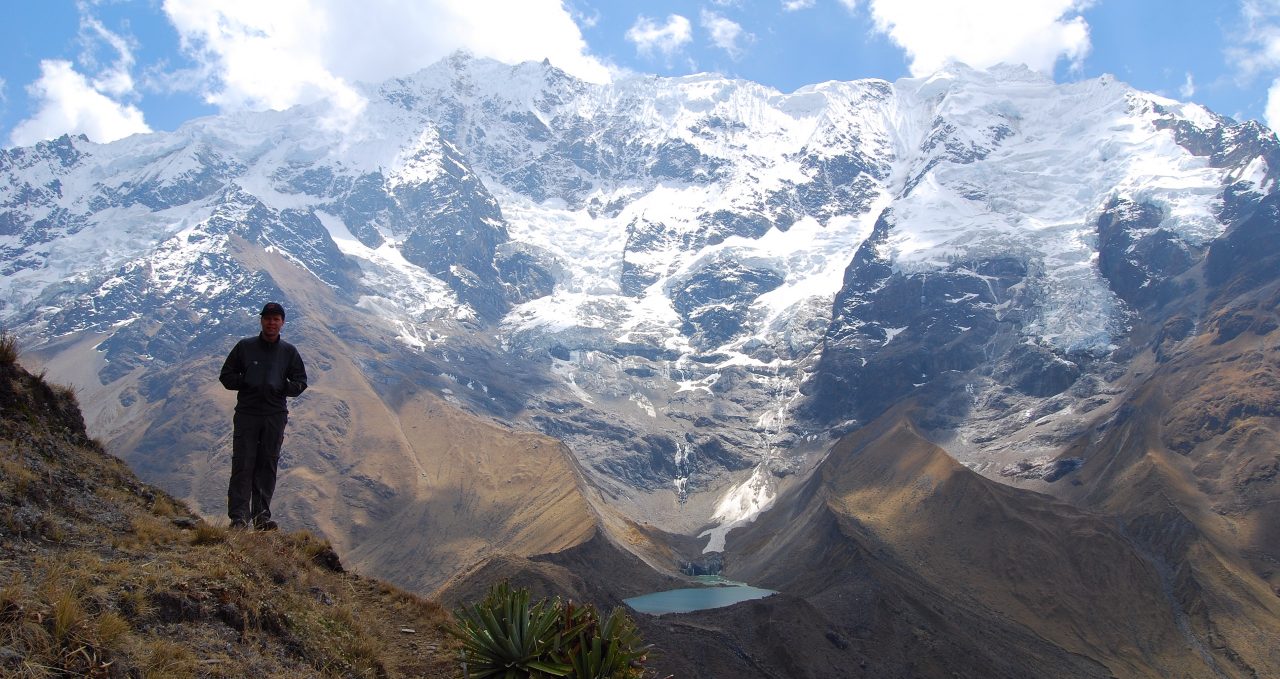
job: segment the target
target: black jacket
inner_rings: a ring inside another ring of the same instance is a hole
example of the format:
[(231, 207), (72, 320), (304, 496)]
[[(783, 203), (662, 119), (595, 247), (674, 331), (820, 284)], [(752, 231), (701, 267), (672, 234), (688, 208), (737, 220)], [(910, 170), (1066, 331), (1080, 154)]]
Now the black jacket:
[(267, 415), (287, 413), (286, 397), (297, 397), (307, 388), (307, 376), (303, 362), (296, 348), (282, 339), (270, 344), (259, 335), (242, 339), (233, 348), (222, 367), (219, 380), (226, 389), (238, 391), (236, 412), (257, 415)]

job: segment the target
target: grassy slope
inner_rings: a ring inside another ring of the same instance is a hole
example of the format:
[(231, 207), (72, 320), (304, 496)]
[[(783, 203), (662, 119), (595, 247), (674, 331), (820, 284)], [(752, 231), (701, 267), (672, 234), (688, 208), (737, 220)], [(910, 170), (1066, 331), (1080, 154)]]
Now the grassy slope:
[(457, 664), (441, 628), (448, 615), (439, 606), (382, 583), (344, 572), (330, 546), (306, 533), (238, 533), (200, 521), (187, 507), (139, 480), (119, 461), (86, 436), (73, 393), (50, 385), (12, 363), (0, 362), (0, 597), (0, 676), (88, 675), (93, 676), (457, 676)]

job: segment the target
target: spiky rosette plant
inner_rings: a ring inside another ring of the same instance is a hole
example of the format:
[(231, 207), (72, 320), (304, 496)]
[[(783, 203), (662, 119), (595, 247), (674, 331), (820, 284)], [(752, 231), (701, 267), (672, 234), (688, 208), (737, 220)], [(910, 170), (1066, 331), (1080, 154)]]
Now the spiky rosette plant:
[(464, 643), (461, 653), (464, 676), (470, 679), (507, 679), (553, 677), (572, 677), (576, 679), (637, 679), (644, 674), (643, 663), (649, 647), (644, 645), (634, 622), (620, 609), (616, 609), (603, 622), (593, 606), (577, 606), (554, 599), (531, 604), (528, 589), (512, 589), (507, 581), (494, 586), (480, 603), (456, 610), (456, 623), (447, 629)]
[(594, 606), (575, 607), (570, 603), (565, 606), (563, 618), (565, 628), (578, 628), (577, 634), (563, 636), (562, 659), (572, 668), (570, 675), (576, 679), (636, 679), (643, 676), (644, 670), (643, 664), (650, 646), (645, 645), (635, 624), (620, 607), (615, 609), (602, 622)]
[(493, 586), (481, 602), (470, 607), (459, 609), (455, 614), (457, 623), (448, 630), (463, 642), (462, 657), (464, 675), (476, 679), (514, 679), (545, 676), (567, 676), (572, 668), (555, 660), (555, 652), (561, 640), (559, 601), (550, 603), (545, 600), (531, 605), (528, 589), (512, 590), (508, 582)]

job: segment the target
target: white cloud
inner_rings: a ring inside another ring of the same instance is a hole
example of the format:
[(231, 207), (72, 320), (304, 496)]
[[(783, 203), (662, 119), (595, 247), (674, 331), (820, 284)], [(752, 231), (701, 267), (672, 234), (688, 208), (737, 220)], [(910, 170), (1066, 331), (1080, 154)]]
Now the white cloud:
[[(138, 96), (132, 72), (135, 62), (133, 41), (108, 29), (91, 13), (92, 5), (78, 1), (77, 6), (80, 15), (79, 38), (82, 48), (79, 67), (67, 60), (42, 60), (40, 77), (26, 88), (35, 108), (35, 113), (15, 126), (10, 135), (11, 144), (25, 145), (67, 134), (84, 134), (94, 141), (106, 143), (137, 133), (151, 132), (142, 112), (131, 102)], [(98, 52), (104, 48), (110, 55), (105, 59), (99, 59)]]
[(222, 0), (216, 3), (203, 0), (164, 0), (163, 9), (181, 37), (183, 50), (199, 63), (205, 100), (223, 109), (283, 109), (293, 105), (327, 99), (339, 113), (358, 111), (364, 103), (352, 83), (375, 82), (412, 73), (460, 49), (508, 63), (549, 59), (554, 65), (585, 79), (600, 82), (610, 79), (610, 67), (590, 55), (578, 25), (560, 0), (524, 0), (514, 3), (501, 0), (366, 0), (357, 4), (346, 0)]
[(574, 8), (570, 8), (571, 16), (573, 20), (580, 28), (587, 29), (591, 29), (598, 25), (601, 19), (601, 14), (599, 10), (594, 9), (588, 14), (586, 11)]
[[(870, 0), (870, 10), (877, 27), (908, 53), (912, 75), (929, 75), (952, 59), (983, 69), (1002, 62), (1025, 64), (1036, 71), (1051, 73), (1058, 59), (1065, 58), (1077, 65), (1082, 63), (1090, 48), (1088, 25), (1078, 13), (1090, 4), (1092, 0), (972, 0), (965, 2), (950, 0)], [(848, 8), (857, 5), (853, 0), (841, 0)]]
[(749, 42), (755, 39), (753, 35), (744, 31), (741, 25), (717, 13), (703, 10), (700, 17), (701, 23), (711, 36), (713, 44), (727, 52), (734, 60), (738, 59), (743, 54), (743, 48), (740, 42)]
[(1186, 74), (1184, 83), (1180, 86), (1179, 91), (1180, 96), (1184, 99), (1189, 99), (1194, 96), (1196, 89), (1192, 72), (1187, 72)]
[(660, 25), (655, 21), (642, 15), (638, 17), (635, 23), (626, 33), (626, 39), (635, 44), (639, 53), (647, 56), (657, 52), (668, 58), (675, 56), (692, 40), (692, 25), (688, 19), (680, 15), (670, 15), (665, 25)]
[(1272, 79), (1264, 111), (1265, 122), (1273, 131), (1280, 128), (1280, 80), (1277, 76), (1280, 71), (1280, 0), (1244, 0), (1241, 4), (1241, 12), (1244, 22), (1243, 30), (1232, 33), (1239, 38), (1237, 43), (1225, 49), (1228, 60), (1236, 65), (1239, 84), (1246, 86), (1259, 76)]
[[(91, 71), (98, 71), (92, 82), (94, 89), (112, 97), (124, 97), (135, 94), (135, 86), (131, 71), (135, 63), (132, 41), (107, 29), (99, 20), (88, 14), (86, 8), (81, 5), (81, 38), (87, 47), (81, 60), (86, 68)], [(114, 50), (117, 56), (114, 62), (107, 66), (100, 66), (94, 56), (95, 49), (103, 42)]]
[(1240, 43), (1228, 48), (1227, 52), (1232, 61), (1237, 64), (1242, 76), (1247, 80), (1264, 73), (1273, 72), (1280, 68), (1280, 3), (1275, 0), (1245, 0), (1241, 4), (1241, 10), (1244, 21), (1244, 29), (1240, 34)]
[(790, 12), (802, 10), (811, 8), (815, 6), (817, 0), (783, 0), (782, 5), (784, 11)]
[(284, 109), (298, 103), (326, 99), (337, 102), (339, 108), (360, 108), (362, 99), (349, 83), (329, 70), (325, 63), (325, 44), (333, 39), (329, 34), (333, 26), (329, 13), (302, 0), (282, 0), (265, 3), (251, 3), (234, 0), (216, 5), (195, 0), (165, 0), (164, 10), (180, 35), (183, 49), (203, 65), (210, 79), (203, 94), (207, 102), (226, 110), (243, 109)]
[(84, 134), (94, 141), (104, 143), (117, 140), (135, 133), (151, 132), (141, 111), (133, 105), (122, 103), (102, 93), (83, 75), (75, 70), (70, 62), (62, 60), (46, 60), (41, 62), (41, 77), (26, 88), (32, 99), (38, 102), (36, 114), (16, 125), (11, 134), (11, 144), (22, 146), (67, 134)]
[(1275, 79), (1269, 89), (1267, 101), (1264, 113), (1265, 122), (1272, 131), (1280, 130), (1280, 79)]

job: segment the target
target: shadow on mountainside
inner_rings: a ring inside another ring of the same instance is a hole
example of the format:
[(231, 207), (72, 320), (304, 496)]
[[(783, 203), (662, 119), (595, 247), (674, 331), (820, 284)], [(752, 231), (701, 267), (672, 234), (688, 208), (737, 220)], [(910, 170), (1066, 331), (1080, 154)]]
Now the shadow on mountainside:
[(305, 676), (445, 677), (459, 674), (453, 642), (442, 632), (448, 616), (439, 605), (380, 582), (345, 572), (331, 546), (307, 533), (242, 533), (206, 523), (163, 491), (143, 483), (124, 465), (87, 436), (74, 392), (47, 383), (10, 360), (0, 362), (0, 597), (0, 676), (200, 677)]

